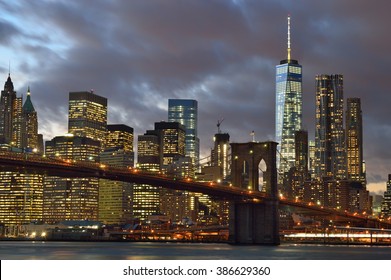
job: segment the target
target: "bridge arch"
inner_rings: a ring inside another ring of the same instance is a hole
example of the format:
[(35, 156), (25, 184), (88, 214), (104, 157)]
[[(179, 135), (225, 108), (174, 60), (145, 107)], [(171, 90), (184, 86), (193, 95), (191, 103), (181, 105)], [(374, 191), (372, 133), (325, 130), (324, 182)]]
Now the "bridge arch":
[[(232, 160), (231, 169), (232, 181), (233, 185), (247, 190), (258, 191), (259, 189), (259, 167), (262, 162), (266, 166), (266, 170), (262, 172), (264, 184), (263, 189), (269, 196), (277, 198), (278, 193), (277, 186), (277, 175), (276, 160), (277, 142), (249, 142), (247, 143), (232, 143), (231, 146)], [(246, 175), (248, 176), (248, 180), (243, 180), (243, 162), (248, 162), (248, 169)]]
[[(271, 244), (276, 245), (280, 243), (279, 236), (278, 194), (277, 183), (277, 169), (276, 164), (277, 142), (250, 142), (246, 143), (231, 143), (231, 170), (232, 182), (234, 186), (250, 191), (259, 191), (260, 183), (260, 174), (261, 172), (263, 182), (262, 191), (265, 191), (268, 196), (262, 203), (247, 201), (234, 201), (231, 205), (229, 222), (230, 242), (237, 244)], [(243, 163), (247, 163), (248, 167), (243, 173)], [(243, 180), (245, 174), (248, 179)]]

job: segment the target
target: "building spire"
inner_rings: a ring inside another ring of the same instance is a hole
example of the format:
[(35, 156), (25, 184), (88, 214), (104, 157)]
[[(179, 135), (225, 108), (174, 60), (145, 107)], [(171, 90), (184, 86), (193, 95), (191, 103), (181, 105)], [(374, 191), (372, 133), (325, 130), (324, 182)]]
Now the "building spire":
[(288, 45), (287, 50), (287, 57), (288, 63), (290, 62), (291, 58), (291, 49), (290, 32), (290, 15), (289, 13), (287, 18), (288, 24), (288, 33), (287, 31), (288, 36), (287, 47)]

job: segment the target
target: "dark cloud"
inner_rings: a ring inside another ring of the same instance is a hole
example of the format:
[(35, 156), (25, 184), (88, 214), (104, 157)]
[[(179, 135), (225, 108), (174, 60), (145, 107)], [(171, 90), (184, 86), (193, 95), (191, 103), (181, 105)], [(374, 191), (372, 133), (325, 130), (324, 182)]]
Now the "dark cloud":
[[(275, 65), (286, 56), (286, 17), (289, 12), (292, 17), (292, 55), (303, 65), (304, 81), (303, 103), (304, 111), (304, 126), (314, 139), (315, 91), (315, 75), (341, 73), (345, 78), (345, 98), (356, 96), (361, 98), (364, 117), (365, 156), (369, 181), (374, 183), (384, 181), (391, 170), (388, 145), (391, 135), (388, 105), (391, 101), (389, 82), (391, 58), (391, 39), (389, 35), (390, 18), (388, 14), (391, 6), (386, 0), (376, 1), (376, 5), (363, 0), (351, 1), (336, 1), (215, 0), (183, 1), (165, 0), (143, 1), (35, 1), (19, 0), (0, 4), (6, 15), (0, 18), (0, 45), (14, 56), (12, 75), (16, 87), (23, 93), (30, 83), (34, 104), (39, 113), (40, 129), (47, 139), (66, 132), (68, 92), (94, 89), (96, 93), (109, 98), (109, 122), (124, 123), (135, 128), (135, 133), (140, 134), (153, 127), (154, 122), (167, 119), (167, 98), (193, 98), (199, 101), (199, 131), (203, 155), (209, 152), (218, 119), (225, 118), (221, 128), (231, 134), (231, 139), (236, 142), (249, 141), (250, 131), (255, 130), (257, 140), (271, 140), (274, 134)], [(8, 57), (4, 57), (0, 68), (6, 80)], [(23, 81), (15, 80), (16, 73), (24, 77)]]

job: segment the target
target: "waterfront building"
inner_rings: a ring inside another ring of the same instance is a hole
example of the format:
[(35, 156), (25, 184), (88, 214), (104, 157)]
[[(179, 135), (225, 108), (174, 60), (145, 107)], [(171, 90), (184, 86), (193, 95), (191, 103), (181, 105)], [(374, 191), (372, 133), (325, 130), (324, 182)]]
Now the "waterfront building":
[(290, 18), (288, 15), (288, 39), (287, 58), (281, 61), (279, 65), (276, 66), (276, 102), (275, 129), (276, 137), (275, 141), (279, 143), (278, 147), (277, 164), (280, 173), (279, 182), (282, 182), (282, 177), (289, 169), (295, 165), (295, 131), (301, 130), (302, 124), (302, 67), (297, 60), (291, 59), (290, 23)]
[(347, 98), (346, 123), (346, 144), (347, 166), (347, 177), (351, 180), (361, 182), (364, 186), (366, 183), (366, 177), (364, 169), (363, 150), (363, 134), (362, 115), (360, 98)]
[(316, 116), (315, 139), (315, 156), (316, 160), (315, 169), (315, 177), (320, 180), (324, 177), (332, 177), (338, 180), (346, 179), (346, 162), (345, 139), (345, 132), (343, 126), (343, 75), (316, 75)]
[[(42, 220), (43, 202), (43, 176), (38, 174), (16, 173), (17, 172), (0, 171), (0, 222), (6, 226), (19, 226), (23, 224)], [(12, 235), (17, 235), (18, 231), (15, 231)]]
[(102, 148), (106, 139), (107, 121), (107, 98), (97, 95), (92, 91), (83, 91), (81, 92), (69, 92), (69, 104), (68, 127), (68, 133), (75, 135), (73, 136), (87, 137), (101, 142)]
[[(98, 200), (99, 180), (96, 178), (63, 178), (55, 176), (48, 176), (45, 178), (44, 195), (44, 206), (43, 217), (46, 222), (53, 223), (65, 220), (98, 220)], [(63, 136), (58, 136), (49, 141), (46, 141), (45, 156), (65, 161), (81, 161), (95, 163), (99, 162), (99, 158), (101, 147), (100, 141), (85, 137), (69, 135)]]
[[(28, 223), (35, 220), (42, 220), (43, 198), (43, 175), (13, 172), (0, 170), (0, 222), (7, 226), (15, 226), (16, 231), (10, 234), (19, 234), (19, 226), (24, 223)], [(37, 115), (32, 104), (29, 89), (25, 103), (23, 106), (23, 98), (16, 96), (10, 74), (1, 93), (0, 106), (0, 138), (1, 148), (8, 151), (19, 152), (36, 152), (38, 141), (38, 128)]]
[(198, 135), (198, 103), (196, 100), (186, 99), (168, 99), (168, 122), (177, 122), (181, 124), (185, 127), (185, 155), (192, 158), (194, 167), (197, 167), (199, 160), (199, 144), (200, 146)]

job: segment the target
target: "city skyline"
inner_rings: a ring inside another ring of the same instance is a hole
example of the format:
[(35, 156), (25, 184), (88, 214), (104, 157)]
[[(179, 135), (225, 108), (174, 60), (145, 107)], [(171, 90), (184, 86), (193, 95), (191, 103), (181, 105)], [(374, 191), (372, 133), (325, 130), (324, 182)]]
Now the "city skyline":
[(76, 4), (18, 1), (10, 3), (0, 3), (3, 13), (0, 20), (1, 50), (0, 72), (5, 82), (11, 64), (11, 77), (18, 95), (24, 94), (29, 85), (40, 122), (40, 132), (47, 140), (67, 132), (67, 100), (69, 92), (94, 89), (97, 94), (108, 98), (109, 123), (123, 123), (135, 129), (135, 135), (141, 135), (157, 121), (166, 120), (168, 98), (196, 99), (199, 106), (199, 134), (202, 158), (213, 146), (212, 136), (217, 132), (216, 121), (223, 118), (222, 131), (230, 134), (232, 142), (246, 142), (251, 140), (250, 132), (254, 129), (256, 141), (274, 140), (274, 110), (275, 66), (286, 53), (286, 16), (290, 12), (294, 28), (292, 32), (292, 56), (303, 64), (303, 128), (309, 130), (309, 139), (314, 139), (315, 117), (315, 75), (323, 73), (340, 73), (344, 75), (344, 98), (360, 97), (362, 104), (364, 135), (364, 159), (366, 163), (369, 190), (385, 190), (391, 155), (386, 146), (390, 135), (387, 117), (387, 83), (388, 50), (391, 43), (387, 37), (387, 1), (381, 1), (375, 6), (363, 1), (356, 1), (354, 7), (347, 1), (312, 3), (280, 1), (199, 1), (178, 6), (176, 1), (136, 1), (131, 4), (132, 9), (98, 2), (92, 7), (82, 0)]

